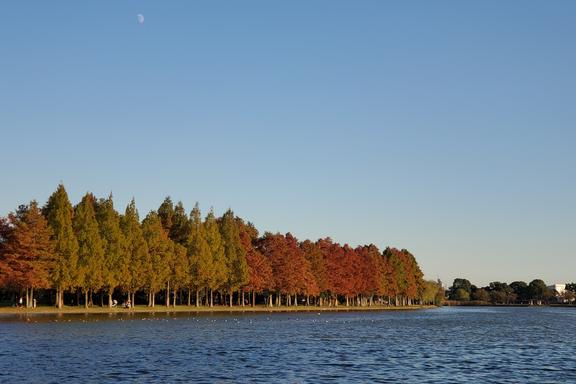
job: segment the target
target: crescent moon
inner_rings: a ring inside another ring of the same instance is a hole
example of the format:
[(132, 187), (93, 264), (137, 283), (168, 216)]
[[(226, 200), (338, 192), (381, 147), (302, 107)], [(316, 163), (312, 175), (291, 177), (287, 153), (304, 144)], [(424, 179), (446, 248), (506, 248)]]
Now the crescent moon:
[(137, 16), (137, 20), (139, 24), (143, 24), (144, 22), (144, 16), (142, 14), (138, 14)]

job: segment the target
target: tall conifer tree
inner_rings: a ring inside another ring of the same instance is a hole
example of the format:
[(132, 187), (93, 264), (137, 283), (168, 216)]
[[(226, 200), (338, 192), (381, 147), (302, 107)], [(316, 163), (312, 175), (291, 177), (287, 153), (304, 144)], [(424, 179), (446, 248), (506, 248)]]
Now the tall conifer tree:
[(149, 257), (148, 246), (144, 237), (134, 199), (133, 198), (127, 207), (124, 214), (121, 218), (121, 228), (126, 242), (127, 250), (127, 276), (123, 277), (122, 281), (122, 285), (124, 292), (128, 293), (128, 297), (132, 305), (135, 305), (135, 295), (136, 291), (144, 287), (146, 276), (145, 266)]
[(171, 229), (173, 225), (174, 207), (173, 203), (170, 197), (168, 195), (163, 202), (159, 207), (157, 213), (161, 221), (162, 226), (167, 234), (170, 234)]
[(190, 229), (191, 224), (190, 220), (187, 215), (182, 202), (180, 200), (176, 205), (174, 209), (174, 213), (172, 219), (172, 225), (169, 234), (170, 238), (175, 242), (183, 246), (187, 246), (191, 227)]
[(246, 252), (241, 242), (238, 225), (235, 219), (233, 211), (229, 209), (225, 213), (220, 220), (220, 228), (224, 250), (226, 265), (228, 271), (226, 285), (230, 295), (229, 305), (233, 306), (233, 292), (244, 286), (248, 283), (248, 268), (246, 260)]
[(120, 215), (114, 210), (112, 194), (106, 199), (100, 199), (96, 206), (96, 217), (99, 225), (100, 235), (103, 243), (104, 255), (103, 282), (108, 294), (108, 306), (112, 307), (112, 296), (116, 288), (121, 285), (123, 279), (129, 275), (129, 263), (127, 245), (123, 234), (120, 228)]
[(202, 222), (200, 209), (197, 202), (191, 213), (191, 224), (188, 243), (188, 254), (190, 270), (190, 280), (191, 286), (196, 292), (196, 306), (200, 306), (200, 296), (199, 294), (201, 289), (207, 289), (210, 285), (213, 278), (213, 261), (209, 245), (207, 241), (205, 228)]
[(78, 243), (72, 226), (73, 210), (66, 191), (63, 184), (60, 184), (57, 189), (49, 198), (46, 205), (43, 209), (43, 213), (47, 220), (52, 230), (52, 238), (54, 245), (54, 249), (56, 262), (52, 274), (51, 279), (57, 291), (56, 300), (56, 304), (58, 308), (62, 308), (63, 304), (63, 296), (64, 290), (68, 290), (75, 286), (78, 274)]
[(143, 234), (148, 246), (149, 257), (145, 265), (146, 275), (146, 288), (150, 295), (149, 306), (155, 306), (155, 294), (166, 286), (169, 281), (170, 275), (170, 266), (172, 262), (174, 247), (163, 227), (160, 219), (157, 213), (153, 211), (147, 215), (142, 225)]
[(105, 267), (103, 243), (101, 238), (98, 224), (95, 213), (95, 205), (96, 199), (91, 193), (87, 193), (76, 207), (73, 223), (75, 232), (79, 247), (78, 252), (79, 275), (78, 280), (79, 285), (83, 290), (85, 294), (85, 307), (89, 305), (90, 298), (89, 294), (102, 288), (104, 284)]
[(209, 288), (211, 292), (210, 297), (210, 305), (213, 306), (213, 297), (212, 295), (213, 291), (223, 289), (228, 279), (229, 272), (225, 258), (224, 248), (217, 222), (212, 209), (211, 209), (206, 218), (204, 223), (206, 235), (206, 239), (209, 247), (212, 260), (213, 271), (212, 278), (209, 284)]

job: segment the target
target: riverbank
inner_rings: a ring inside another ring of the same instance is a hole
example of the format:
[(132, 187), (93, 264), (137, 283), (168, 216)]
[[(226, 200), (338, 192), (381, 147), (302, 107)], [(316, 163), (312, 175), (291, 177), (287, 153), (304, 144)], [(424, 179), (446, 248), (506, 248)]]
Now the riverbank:
[(481, 301), (465, 301), (463, 302), (451, 300), (448, 300), (444, 302), (443, 306), (450, 307), (572, 307), (576, 308), (576, 304), (560, 303), (544, 303), (538, 304), (520, 303), (512, 304), (493, 303)]
[(10, 307), (0, 307), (0, 314), (85, 314), (100, 313), (104, 314), (109, 313), (165, 313), (180, 312), (203, 313), (241, 313), (262, 312), (266, 313), (277, 312), (350, 312), (373, 311), (393, 311), (416, 310), (435, 308), (435, 306), (430, 306), (418, 305), (402, 307), (373, 305), (364, 307), (352, 306), (325, 307), (309, 306), (275, 307), (259, 306), (252, 307), (248, 306), (243, 307), (239, 306), (229, 307), (222, 306), (208, 307), (200, 307), (183, 305), (174, 307), (158, 306), (153, 307), (139, 306), (130, 309), (118, 307), (111, 308), (105, 307), (65, 307), (61, 309), (53, 307), (22, 308)]

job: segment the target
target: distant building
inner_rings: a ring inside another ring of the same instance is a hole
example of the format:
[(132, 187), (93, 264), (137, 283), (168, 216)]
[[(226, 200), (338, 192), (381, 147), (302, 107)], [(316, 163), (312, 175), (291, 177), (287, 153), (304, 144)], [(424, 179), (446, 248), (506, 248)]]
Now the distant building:
[(562, 284), (558, 283), (547, 287), (551, 291), (555, 294), (555, 296), (563, 295), (566, 290), (566, 284)]

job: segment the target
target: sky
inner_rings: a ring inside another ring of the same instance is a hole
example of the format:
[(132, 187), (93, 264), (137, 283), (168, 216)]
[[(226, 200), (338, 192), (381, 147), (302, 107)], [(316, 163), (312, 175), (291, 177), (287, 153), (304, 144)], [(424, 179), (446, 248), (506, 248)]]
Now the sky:
[(448, 286), (455, 277), (467, 278), (476, 284), (541, 278), (549, 283), (576, 281), (576, 1), (401, 1), (156, 1), (7, 1), (0, 8), (0, 216), (35, 198), (42, 204), (62, 181), (74, 204), (89, 190), (98, 196), (114, 195), (116, 208), (122, 211), (133, 196), (142, 217), (169, 196), (189, 209), (198, 201), (205, 214), (212, 206), (217, 215), (230, 208), (262, 230), (290, 232), (300, 239), (326, 237), (354, 246), (371, 243), (411, 250), (428, 279), (440, 278)]

